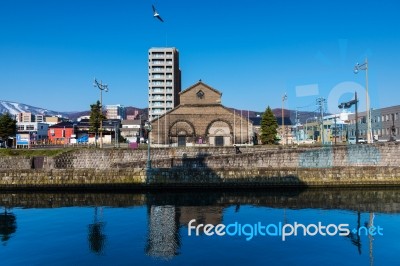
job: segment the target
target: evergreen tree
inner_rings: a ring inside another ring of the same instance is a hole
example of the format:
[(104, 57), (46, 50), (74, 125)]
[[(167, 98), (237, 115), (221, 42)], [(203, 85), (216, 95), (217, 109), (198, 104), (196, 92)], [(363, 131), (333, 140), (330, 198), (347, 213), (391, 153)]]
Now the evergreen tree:
[(10, 137), (15, 136), (16, 132), (16, 121), (9, 113), (5, 113), (5, 114), (0, 115), (0, 139), (4, 140), (5, 142)]
[(96, 147), (97, 145), (97, 136), (99, 133), (100, 128), (101, 124), (101, 121), (105, 119), (106, 118), (103, 114), (102, 111), (102, 107), (99, 100), (94, 104), (90, 105), (91, 110), (90, 117), (90, 132), (94, 132), (96, 136)]
[(270, 107), (268, 106), (265, 112), (263, 113), (261, 121), (261, 140), (262, 144), (275, 144), (277, 139), (276, 137), (277, 135), (278, 124), (276, 119)]

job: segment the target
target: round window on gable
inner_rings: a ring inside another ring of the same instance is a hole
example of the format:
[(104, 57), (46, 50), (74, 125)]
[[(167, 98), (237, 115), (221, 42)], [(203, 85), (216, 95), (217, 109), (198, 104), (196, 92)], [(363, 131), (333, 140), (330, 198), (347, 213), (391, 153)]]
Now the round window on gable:
[(204, 97), (204, 92), (201, 90), (199, 90), (196, 94), (199, 99), (203, 99)]

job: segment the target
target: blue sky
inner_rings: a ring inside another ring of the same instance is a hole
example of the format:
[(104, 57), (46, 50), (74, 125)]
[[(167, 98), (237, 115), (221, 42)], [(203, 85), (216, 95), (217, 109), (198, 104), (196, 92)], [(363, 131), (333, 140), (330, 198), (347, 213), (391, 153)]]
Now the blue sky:
[[(320, 1), (275, 1), (249, 0), (245, 1), (205, 0), (56, 0), (2, 0), (0, 10), (0, 99), (14, 101), (59, 111), (76, 111), (87, 110), (99, 97), (99, 91), (92, 86), (94, 76), (109, 85), (110, 91), (102, 96), (104, 104), (120, 104), (142, 108), (147, 107), (148, 74), (147, 69), (147, 54), (150, 47), (173, 46), (179, 49), (183, 90), (200, 80), (223, 92), (222, 104), (231, 107), (262, 111), (269, 105), (274, 108), (280, 108), (282, 95), (287, 92), (288, 98), (284, 106), (293, 109), (305, 106), (302, 110), (314, 111), (316, 97), (328, 98), (328, 110), (335, 110), (338, 101), (350, 100), (355, 89), (363, 89), (365, 85), (365, 72), (353, 73), (354, 64), (369, 59), (369, 89), (373, 108), (383, 107), (400, 104), (399, 54), (400, 40), (400, 21), (397, 16), (400, 5), (397, 1)], [(151, 4), (156, 6), (166, 23), (161, 23), (152, 16)], [(361, 110), (365, 103), (361, 100)]]

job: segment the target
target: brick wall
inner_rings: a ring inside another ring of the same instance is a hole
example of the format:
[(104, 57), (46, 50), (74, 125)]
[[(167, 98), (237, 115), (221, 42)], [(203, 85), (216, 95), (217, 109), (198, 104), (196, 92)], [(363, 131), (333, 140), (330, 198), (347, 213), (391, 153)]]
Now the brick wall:
[[(200, 105), (180, 106), (172, 111), (161, 117), (152, 121), (151, 142), (156, 144), (175, 143), (177, 142), (176, 136), (185, 132), (189, 143), (195, 143), (198, 138), (201, 137), (209, 143), (208, 136), (213, 136), (217, 133), (211, 127), (217, 128), (220, 127), (226, 131), (223, 135), (227, 135), (230, 140), (225, 142), (225, 145), (232, 145), (234, 141), (233, 141), (232, 137), (235, 132), (235, 143), (246, 143), (252, 136), (252, 124), (247, 120), (245, 112), (241, 117), (239, 111), (235, 114), (228, 109), (221, 105), (216, 104), (214, 105)], [(215, 124), (218, 122), (223, 124)]]

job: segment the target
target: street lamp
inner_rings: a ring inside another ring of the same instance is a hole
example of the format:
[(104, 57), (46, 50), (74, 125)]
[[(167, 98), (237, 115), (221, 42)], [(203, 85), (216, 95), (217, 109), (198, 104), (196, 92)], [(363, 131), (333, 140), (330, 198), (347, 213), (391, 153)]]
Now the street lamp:
[(147, 160), (146, 169), (149, 170), (151, 169), (151, 165), (150, 152), (150, 144), (151, 146), (150, 137), (150, 133), (152, 129), (152, 126), (150, 121), (146, 121), (144, 127), (145, 129), (148, 133), (148, 156)]
[(287, 99), (287, 94), (285, 93), (282, 97), (282, 144), (284, 145), (285, 138), (287, 142), (287, 140), (285, 134), (286, 136), (285, 132), (284, 119), (284, 101), (288, 100)]
[(357, 63), (354, 68), (354, 73), (357, 74), (360, 70), (364, 70), (366, 74), (366, 111), (367, 129), (367, 143), (371, 143), (372, 142), (371, 133), (371, 129), (370, 110), (369, 94), (368, 89), (368, 59), (366, 58), (365, 62), (362, 64)]
[(95, 77), (93, 86), (96, 87), (100, 90), (100, 103), (101, 109), (100, 126), (100, 147), (101, 149), (103, 145), (102, 126), (103, 128), (102, 121), (103, 110), (102, 99), (102, 95), (103, 89), (106, 92), (108, 92), (108, 85), (104, 84), (103, 85), (101, 80), (99, 84)]

